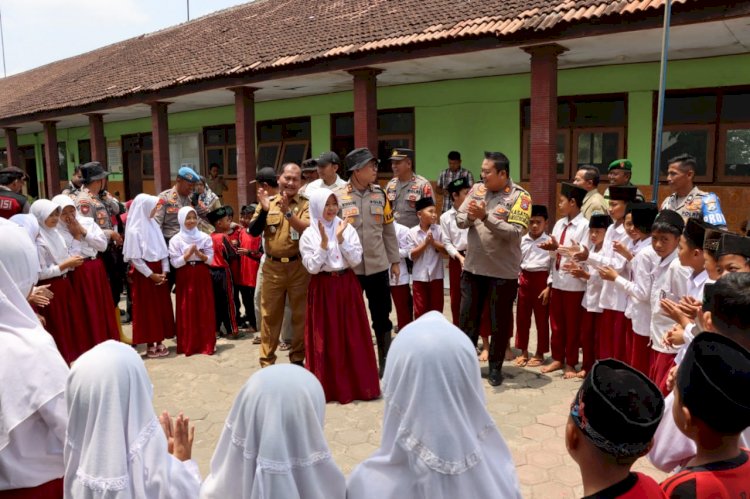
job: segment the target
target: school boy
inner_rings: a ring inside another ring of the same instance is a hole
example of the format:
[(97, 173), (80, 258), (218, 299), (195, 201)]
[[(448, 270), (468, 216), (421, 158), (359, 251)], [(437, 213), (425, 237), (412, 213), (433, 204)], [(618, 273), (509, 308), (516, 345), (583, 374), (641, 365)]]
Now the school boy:
[(215, 229), (211, 236), (214, 252), (214, 257), (210, 267), (214, 293), (214, 302), (217, 336), (223, 336), (220, 327), (224, 326), (227, 335), (233, 338), (239, 338), (240, 334), (238, 330), (233, 292), (233, 284), (229, 261), (237, 255), (226, 234), (230, 229), (231, 221), (226, 209), (222, 206), (208, 213), (207, 218)]
[(580, 468), (583, 484), (583, 492), (586, 498), (600, 498), (655, 499), (664, 497), (659, 485), (648, 476), (630, 470), (637, 459), (647, 453), (663, 414), (664, 402), (658, 388), (642, 373), (615, 359), (597, 361), (583, 383), (572, 403), (565, 432), (566, 447), (570, 455)]
[(407, 268), (406, 258), (409, 258), (409, 228), (394, 221), (394, 226), (399, 246), (399, 253), (400, 259), (399, 268), (400, 272), (397, 276), (389, 270), (390, 293), (396, 310), (397, 324), (397, 331), (401, 330), (413, 320), (413, 301), (410, 283), (410, 275)]
[(723, 233), (716, 251), (717, 263), (717, 270), (720, 276), (727, 273), (744, 272), (750, 272), (750, 238), (730, 233)]
[(448, 184), (447, 188), (452, 204), (450, 208), (440, 216), (440, 225), (444, 240), (445, 249), (449, 257), (449, 285), (452, 319), (455, 326), (459, 327), (460, 304), (461, 298), (460, 279), (467, 246), (468, 229), (459, 229), (456, 222), (457, 208), (462, 205), (470, 188), (469, 179), (462, 177), (454, 180)]
[[(522, 352), (515, 360), (515, 365), (521, 367), (538, 367), (544, 363), (544, 354), (549, 351), (549, 302), (542, 299), (542, 294), (546, 288), (549, 276), (550, 260), (550, 253), (538, 246), (551, 238), (546, 232), (548, 217), (547, 207), (543, 205), (532, 205), (529, 232), (521, 238), (521, 271), (519, 277), (519, 283), (516, 316), (516, 330), (515, 347)], [(537, 347), (534, 356), (530, 358), (528, 348), (532, 312), (534, 316), (537, 332)]]
[(588, 236), (588, 220), (581, 214), (581, 207), (587, 190), (570, 183), (562, 183), (557, 210), (562, 216), (554, 226), (550, 240), (540, 244), (541, 248), (552, 252), (550, 264), (550, 276), (547, 281), (548, 285), (543, 294), (543, 300), (549, 299), (551, 335), (552, 362), (540, 370), (545, 373), (563, 370), (564, 378), (569, 379), (576, 377), (575, 367), (578, 362), (578, 357), (580, 322), (583, 312), (582, 301), (585, 289), (585, 283), (568, 272), (563, 270), (563, 266), (571, 257), (570, 249), (585, 241)]
[(682, 498), (686, 497), (727, 499), (747, 497), (750, 493), (750, 451), (740, 447), (740, 433), (750, 425), (750, 352), (729, 338), (715, 333), (706, 332), (699, 334), (690, 345), (687, 353), (677, 372), (673, 416), (677, 427), (696, 444), (697, 452), (684, 469), (663, 482), (661, 487), (669, 498)]
[(436, 223), (437, 215), (434, 201), (431, 197), (422, 198), (416, 202), (417, 217), (420, 223), (410, 229), (408, 234), (409, 254), (414, 263), (412, 271), (414, 307), (415, 320), (428, 311), (443, 312), (444, 297), (443, 278), (444, 274), (442, 254), (445, 254), (442, 232)]

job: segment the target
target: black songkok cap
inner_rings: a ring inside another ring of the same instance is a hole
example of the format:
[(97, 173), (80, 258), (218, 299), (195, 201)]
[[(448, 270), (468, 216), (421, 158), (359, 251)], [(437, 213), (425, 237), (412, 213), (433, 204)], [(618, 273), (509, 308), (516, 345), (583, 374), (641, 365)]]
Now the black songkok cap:
[(229, 215), (228, 211), (226, 206), (222, 206), (218, 208), (209, 212), (206, 216), (208, 220), (211, 224), (215, 224), (219, 220)]
[(690, 241), (696, 247), (702, 249), (703, 247), (706, 231), (710, 229), (713, 230), (718, 228), (711, 224), (707, 223), (695, 218), (689, 218), (686, 224), (683, 233), (684, 237)]
[(723, 234), (727, 233), (726, 231), (719, 229), (708, 229), (705, 231), (704, 238), (703, 247), (704, 251), (708, 251), (714, 255), (718, 249), (721, 238)]
[(655, 219), (655, 223), (657, 222), (666, 224), (675, 227), (680, 234), (684, 230), (685, 222), (681, 215), (675, 211), (671, 210), (661, 210)]
[(611, 225), (612, 221), (611, 217), (609, 215), (601, 214), (593, 214), (589, 221), (589, 229), (607, 229)]
[(449, 193), (458, 193), (463, 189), (467, 189), (471, 187), (468, 178), (462, 177), (454, 180), (448, 184), (447, 189)]
[(609, 200), (618, 200), (622, 201), (631, 202), (635, 201), (637, 194), (637, 188), (634, 186), (610, 186), (608, 189), (608, 196)]
[(569, 199), (573, 199), (577, 200), (579, 208), (583, 204), (583, 200), (587, 194), (586, 190), (571, 183), (565, 182), (561, 184), (561, 194)]
[(645, 234), (650, 234), (652, 226), (659, 212), (656, 203), (630, 203), (628, 206), (628, 211), (631, 215), (633, 225), (641, 232)]
[(676, 384), (682, 404), (689, 409), (692, 415), (701, 420), (714, 431), (725, 434), (738, 434), (750, 425), (750, 352), (727, 337), (715, 333), (703, 332), (695, 337), (689, 346), (677, 373)]
[(596, 362), (581, 386), (571, 406), (571, 417), (580, 430), (602, 451), (615, 457), (638, 457), (648, 452), (649, 447), (661, 419), (664, 408), (664, 400), (658, 388), (643, 374), (624, 363), (614, 359), (606, 359)]
[(724, 233), (721, 237), (716, 253), (716, 258), (730, 254), (743, 256), (750, 259), (750, 238), (731, 233)]
[(424, 197), (415, 202), (415, 207), (417, 212), (418, 212), (428, 207), (435, 206), (435, 203), (432, 197)]
[(543, 217), (546, 221), (548, 218), (548, 211), (546, 206), (544, 205), (532, 205), (531, 216), (531, 217), (535, 217), (538, 216)]

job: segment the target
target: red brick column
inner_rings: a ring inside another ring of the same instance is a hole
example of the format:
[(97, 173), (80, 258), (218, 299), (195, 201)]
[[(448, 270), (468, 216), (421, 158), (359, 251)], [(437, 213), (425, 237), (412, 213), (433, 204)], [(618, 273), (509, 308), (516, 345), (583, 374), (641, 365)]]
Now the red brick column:
[(4, 131), (6, 139), (6, 155), (9, 163), (5, 166), (16, 166), (23, 169), (21, 162), (20, 153), (18, 148), (17, 135), (17, 129), (12, 127), (5, 127)]
[(96, 113), (87, 114), (89, 121), (89, 130), (91, 150), (91, 159), (100, 163), (106, 168), (107, 164), (106, 144), (104, 132), (103, 114)]
[(235, 100), (235, 118), (237, 165), (237, 193), (238, 209), (256, 200), (256, 191), (255, 186), (248, 183), (255, 180), (257, 167), (256, 156), (255, 129), (255, 114), (254, 110), (255, 100), (254, 94), (257, 89), (248, 87), (236, 87), (230, 89), (234, 92)]
[(557, 44), (546, 44), (522, 49), (531, 55), (531, 99), (530, 150), (531, 172), (530, 192), (533, 203), (546, 205), (549, 212), (549, 220), (552, 225), (556, 219), (556, 165), (557, 121), (557, 60), (559, 55), (567, 49)]
[(168, 114), (167, 109), (169, 102), (150, 102), (151, 110), (154, 172), (155, 191), (158, 193), (170, 188), (171, 183), (169, 148), (168, 123)]
[(50, 199), (61, 192), (59, 177), (59, 162), (56, 132), (56, 121), (42, 121), (44, 132), (44, 141), (45, 167), (44, 171), (46, 191), (47, 197)]
[(356, 148), (367, 147), (376, 156), (378, 149), (377, 110), (377, 75), (383, 71), (375, 68), (361, 68), (348, 71), (353, 77), (354, 111), (354, 144)]

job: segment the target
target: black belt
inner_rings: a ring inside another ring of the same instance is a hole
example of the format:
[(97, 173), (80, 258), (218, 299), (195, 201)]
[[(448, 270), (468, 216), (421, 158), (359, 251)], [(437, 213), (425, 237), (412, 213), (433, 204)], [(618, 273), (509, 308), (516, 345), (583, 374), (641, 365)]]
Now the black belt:
[(299, 259), (300, 255), (299, 254), (289, 257), (280, 257), (282, 258), (272, 256), (267, 254), (266, 257), (273, 261), (283, 263), (287, 263), (295, 261)]
[(458, 252), (460, 255), (465, 256), (466, 254), (466, 250), (459, 250)]
[(348, 269), (342, 269), (344, 270), (328, 271), (323, 271), (319, 272), (319, 274), (329, 276), (338, 277), (342, 276), (346, 274)]

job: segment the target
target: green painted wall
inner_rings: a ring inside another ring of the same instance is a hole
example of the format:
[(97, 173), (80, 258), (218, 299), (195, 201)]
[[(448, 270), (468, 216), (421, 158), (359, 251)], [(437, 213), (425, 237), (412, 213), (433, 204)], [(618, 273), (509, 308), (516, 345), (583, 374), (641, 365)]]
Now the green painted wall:
[[(529, 97), (530, 74), (443, 81), (379, 88), (378, 105), (380, 109), (410, 107), (415, 108), (415, 142), (418, 172), (433, 180), (445, 166), (447, 152), (452, 149), (461, 150), (465, 165), (477, 175), (484, 150), (501, 150), (510, 158), (513, 177), (518, 178), (521, 152), (520, 101)], [(560, 96), (611, 93), (628, 93), (628, 128), (625, 153), (636, 164), (633, 179), (638, 184), (650, 183), (650, 165), (652, 150), (652, 95), (658, 86), (658, 63), (644, 63), (563, 70), (559, 72), (558, 91)], [(312, 152), (315, 156), (330, 147), (330, 114), (352, 111), (352, 92), (342, 92), (333, 94), (258, 103), (256, 107), (257, 121), (302, 116), (311, 116)], [(750, 74), (737, 69), (750, 67), (750, 54), (679, 61), (669, 63), (668, 89), (699, 88), (750, 84)], [(209, 125), (232, 123), (234, 119), (233, 106), (169, 114), (170, 131), (174, 133), (196, 132)], [(109, 140), (122, 135), (150, 131), (150, 118), (105, 123), (105, 134)], [(77, 140), (89, 137), (86, 126), (58, 131), (58, 140), (66, 141), (70, 168), (78, 161)], [(42, 134), (19, 136), (19, 145), (37, 144), (38, 172), (42, 173), (41, 152)]]

